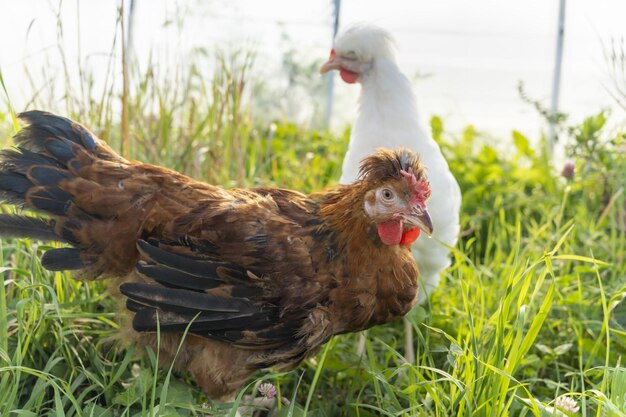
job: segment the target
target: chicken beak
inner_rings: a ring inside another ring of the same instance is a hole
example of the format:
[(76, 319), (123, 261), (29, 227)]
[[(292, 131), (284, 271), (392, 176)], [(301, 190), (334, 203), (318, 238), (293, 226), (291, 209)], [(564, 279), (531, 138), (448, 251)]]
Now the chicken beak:
[(416, 207), (411, 214), (404, 216), (404, 220), (406, 224), (418, 227), (425, 232), (431, 237), (433, 232), (433, 227), (431, 218), (426, 208), (422, 209), (423, 208)]
[(333, 70), (337, 70), (341, 69), (341, 64), (340, 59), (333, 55), (331, 55), (327, 62), (323, 64), (321, 68), (320, 69), (320, 74), (324, 74), (328, 72)]

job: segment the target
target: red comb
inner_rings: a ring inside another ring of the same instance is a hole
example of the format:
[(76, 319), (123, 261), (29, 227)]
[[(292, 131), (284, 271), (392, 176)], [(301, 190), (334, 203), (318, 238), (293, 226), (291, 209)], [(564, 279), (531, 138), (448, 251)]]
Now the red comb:
[(411, 186), (416, 186), (417, 184), (417, 180), (413, 172), (412, 167), (408, 167), (408, 171), (401, 170), (401, 174), (407, 181)]
[(336, 56), (336, 54), (334, 48), (332, 48), (330, 54), (330, 56), (331, 58)]
[(425, 201), (430, 195), (431, 190), (428, 181), (420, 181), (418, 182), (412, 169), (413, 168), (409, 166), (408, 171), (401, 170), (401, 174), (403, 177), (413, 189), (413, 194), (410, 199), (411, 204), (418, 204), (423, 205)]

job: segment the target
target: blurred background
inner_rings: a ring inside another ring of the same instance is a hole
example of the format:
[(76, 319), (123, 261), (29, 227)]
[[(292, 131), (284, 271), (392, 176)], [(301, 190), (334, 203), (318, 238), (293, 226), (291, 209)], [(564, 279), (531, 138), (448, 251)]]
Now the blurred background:
[[(514, 128), (534, 140), (547, 131), (545, 120), (521, 95), (520, 85), (527, 97), (549, 108), (553, 86), (559, 11), (559, 0), (500, 1), (492, 0), (389, 1), (359, 0), (330, 1), (244, 0), (228, 1), (166, 0), (86, 1), (2, 1), (0, 20), (0, 66), (16, 111), (25, 109), (34, 99), (57, 106), (69, 98), (67, 84), (85, 101), (89, 93), (85, 83), (92, 83), (90, 92), (122, 91), (122, 19), (131, 82), (141, 83), (139, 75), (150, 71), (152, 76), (171, 81), (192, 64), (208, 71), (216, 60), (199, 58), (237, 51), (253, 54), (249, 82), (255, 83), (249, 94), (256, 117), (281, 118), (316, 129), (326, 126), (327, 87), (317, 70), (331, 49), (335, 14), (338, 8), (340, 28), (355, 22), (372, 22), (389, 29), (397, 39), (399, 63), (414, 84), (423, 121), (439, 114), (453, 133), (470, 124), (485, 135), (506, 138)], [(605, 109), (621, 115), (610, 119), (615, 123), (624, 117), (618, 99), (624, 72), (616, 68), (626, 32), (626, 3), (622, 0), (577, 0), (566, 2), (562, 73), (559, 110), (568, 114), (574, 123), (584, 116)], [(354, 119), (358, 88), (336, 82), (331, 127), (340, 130)]]

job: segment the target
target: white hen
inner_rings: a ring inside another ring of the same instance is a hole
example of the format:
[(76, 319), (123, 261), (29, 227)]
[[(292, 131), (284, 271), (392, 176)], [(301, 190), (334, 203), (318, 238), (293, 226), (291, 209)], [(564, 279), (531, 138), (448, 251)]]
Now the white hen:
[(441, 272), (450, 265), (449, 251), (441, 242), (452, 247), (456, 242), (459, 229), (459, 213), (461, 202), (460, 189), (439, 147), (430, 134), (419, 122), (415, 98), (410, 82), (397, 65), (393, 37), (385, 30), (371, 25), (356, 25), (345, 30), (337, 36), (329, 59), (320, 70), (321, 74), (336, 69), (346, 83), (360, 83), (362, 87), (359, 100), (358, 114), (352, 130), (349, 147), (343, 165), (341, 183), (351, 183), (356, 179), (360, 160), (380, 147), (394, 148), (406, 147), (417, 152), (428, 169), (432, 192), (428, 205), (433, 225), (433, 240), (422, 236), (413, 245), (413, 252), (420, 271), (423, 288), (417, 301), (422, 304), (439, 284)]

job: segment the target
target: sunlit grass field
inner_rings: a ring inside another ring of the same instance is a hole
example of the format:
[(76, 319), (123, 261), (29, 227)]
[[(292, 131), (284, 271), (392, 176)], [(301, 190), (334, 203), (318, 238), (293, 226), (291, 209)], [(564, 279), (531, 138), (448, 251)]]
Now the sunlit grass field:
[[(417, 363), (408, 365), (403, 359), (401, 322), (369, 330), (364, 355), (355, 354), (356, 335), (337, 336), (318, 355), (287, 374), (258, 373), (237, 400), (257, 396), (260, 383), (272, 382), (284, 400), (275, 415), (302, 416), (626, 416), (626, 223), (624, 133), (604, 131), (605, 115), (599, 114), (563, 130), (562, 140), (568, 140), (568, 154), (575, 159), (577, 171), (572, 179), (563, 178), (542, 149), (540, 138), (526, 138), (514, 131), (495, 146), (470, 126), (460, 136), (447, 133), (442, 119), (432, 118), (431, 126), (463, 190), (462, 235), (441, 284), (427, 306), (417, 308), (409, 315), (416, 334)], [(103, 282), (80, 282), (63, 273), (43, 271), (38, 259), (47, 247), (37, 241), (1, 239), (0, 248), (4, 285), (0, 286), (0, 416), (235, 416), (237, 406), (209, 403), (186, 375), (156, 368), (156, 353), (122, 349), (115, 341), (117, 304), (105, 295)], [(151, 71), (130, 70), (134, 84), (122, 95), (111, 86), (97, 93), (86, 79), (81, 100), (70, 88), (63, 101), (54, 104), (35, 96), (30, 107), (62, 113), (85, 124), (127, 157), (170, 167), (201, 180), (229, 187), (281, 186), (307, 192), (321, 189), (337, 180), (350, 132), (314, 131), (279, 120), (266, 121), (255, 103), (251, 55), (239, 53), (216, 56), (208, 74), (198, 62), (165, 82)], [(6, 148), (16, 128), (7, 105), (0, 114), (0, 137)]]

